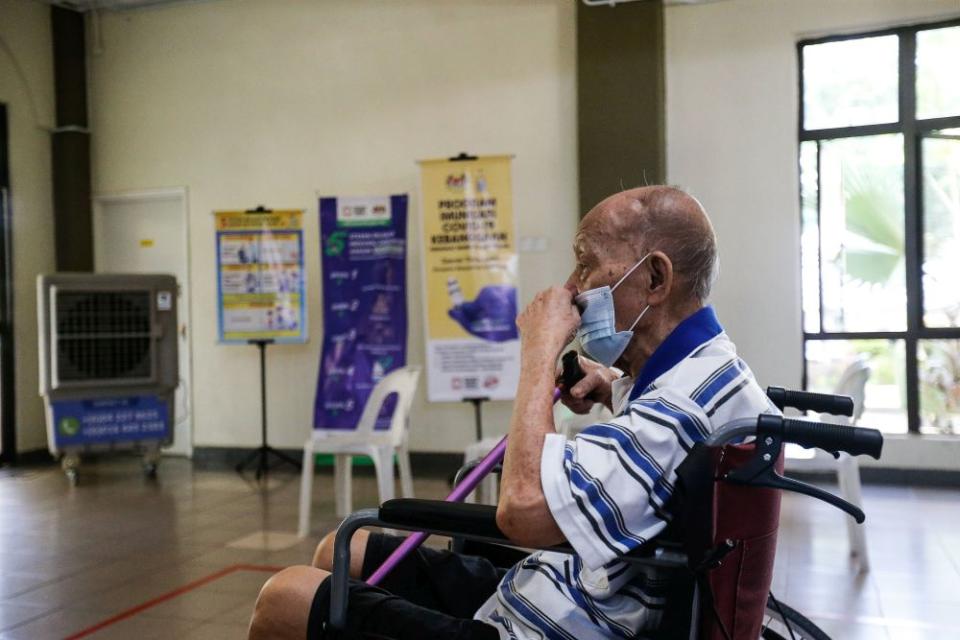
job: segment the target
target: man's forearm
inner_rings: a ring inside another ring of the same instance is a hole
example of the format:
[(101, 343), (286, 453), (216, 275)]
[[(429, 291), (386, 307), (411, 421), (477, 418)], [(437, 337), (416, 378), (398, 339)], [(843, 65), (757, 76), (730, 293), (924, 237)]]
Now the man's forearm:
[(556, 359), (540, 354), (521, 354), (520, 384), (517, 393), (510, 429), (501, 487), (501, 507), (497, 517), (502, 529), (516, 541), (531, 544), (544, 544), (560, 542), (564, 539), (550, 513), (543, 494), (540, 477), (541, 458), (545, 434), (555, 433), (553, 418), (553, 394)]
[(508, 445), (504, 468), (503, 481), (505, 489), (522, 490), (533, 485), (539, 490), (540, 484), (539, 473), (544, 434), (555, 432), (553, 421), (553, 400), (555, 361), (542, 356), (522, 356), (520, 377), (509, 434)]

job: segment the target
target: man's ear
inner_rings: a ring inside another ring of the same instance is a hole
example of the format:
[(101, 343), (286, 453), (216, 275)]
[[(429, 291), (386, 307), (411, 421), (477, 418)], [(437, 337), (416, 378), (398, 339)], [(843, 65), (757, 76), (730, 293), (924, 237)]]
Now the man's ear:
[(673, 268), (672, 263), (668, 256), (661, 251), (653, 251), (647, 261), (650, 276), (650, 280), (647, 287), (647, 295), (648, 303), (654, 305), (660, 304), (668, 299), (672, 290), (673, 280)]

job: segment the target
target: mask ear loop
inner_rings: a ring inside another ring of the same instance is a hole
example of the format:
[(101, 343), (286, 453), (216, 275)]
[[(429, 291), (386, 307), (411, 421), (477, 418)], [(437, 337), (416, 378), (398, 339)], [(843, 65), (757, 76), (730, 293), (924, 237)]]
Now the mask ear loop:
[(611, 293), (628, 277), (649, 257), (650, 253), (648, 253), (642, 258), (621, 277), (611, 288)]
[(629, 328), (629, 331), (633, 331), (636, 326), (642, 318), (649, 310), (652, 306), (648, 304), (646, 308), (640, 313), (632, 324)]

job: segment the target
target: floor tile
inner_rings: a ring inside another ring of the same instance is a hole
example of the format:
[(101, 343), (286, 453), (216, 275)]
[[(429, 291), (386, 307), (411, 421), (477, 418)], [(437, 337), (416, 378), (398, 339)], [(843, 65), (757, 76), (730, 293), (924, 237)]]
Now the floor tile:
[(117, 622), (109, 625), (87, 637), (93, 640), (159, 640), (163, 639), (172, 640), (186, 636), (201, 623), (194, 620), (188, 620), (176, 618), (150, 618), (138, 615)]
[(209, 620), (210, 623), (229, 625), (240, 625), (247, 626), (251, 619), (254, 607), (253, 603), (253, 599), (245, 602), (236, 608), (220, 613)]
[(230, 624), (204, 623), (182, 636), (183, 640), (243, 640), (247, 637), (248, 629), (248, 624)]
[(20, 625), (3, 631), (0, 636), (4, 640), (43, 640), (59, 638), (63, 638), (87, 628), (104, 620), (103, 613), (95, 611), (54, 610), (47, 614)]
[(854, 622), (848, 619), (824, 618), (810, 616), (810, 620), (828, 635), (836, 640), (891, 640), (885, 624), (869, 624)]
[(205, 589), (199, 589), (166, 601), (148, 609), (141, 614), (142, 617), (159, 618), (174, 618), (201, 621), (208, 621), (225, 612), (234, 610), (249, 601), (247, 595), (211, 592)]
[(45, 607), (4, 603), (0, 603), (0, 631), (12, 628), (27, 621), (41, 616), (45, 614), (47, 610)]

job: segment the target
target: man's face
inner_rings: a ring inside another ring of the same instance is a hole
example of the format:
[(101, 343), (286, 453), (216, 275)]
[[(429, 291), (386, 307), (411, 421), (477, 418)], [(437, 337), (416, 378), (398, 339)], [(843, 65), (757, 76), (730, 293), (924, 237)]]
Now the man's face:
[(626, 255), (625, 251), (626, 247), (623, 239), (619, 237), (607, 208), (609, 202), (605, 201), (584, 217), (575, 237), (573, 248), (575, 259), (575, 266), (567, 281), (567, 286), (573, 286), (580, 292), (608, 285), (612, 286), (635, 262), (632, 254)]
[[(567, 281), (567, 285), (575, 287), (578, 293), (613, 283), (608, 278), (612, 278), (612, 271), (604, 271), (596, 242), (580, 229), (576, 235), (573, 248), (575, 260), (575, 266)], [(605, 273), (608, 279), (604, 281)]]
[[(578, 293), (605, 286), (612, 286), (637, 262), (637, 257), (617, 229), (611, 216), (604, 209), (605, 202), (589, 213), (583, 220), (576, 234), (573, 248), (575, 256), (575, 266), (566, 283), (567, 287), (575, 287)], [(637, 293), (632, 280), (641, 275), (635, 271), (614, 294), (616, 325), (618, 330), (628, 327), (643, 309), (646, 303)]]

